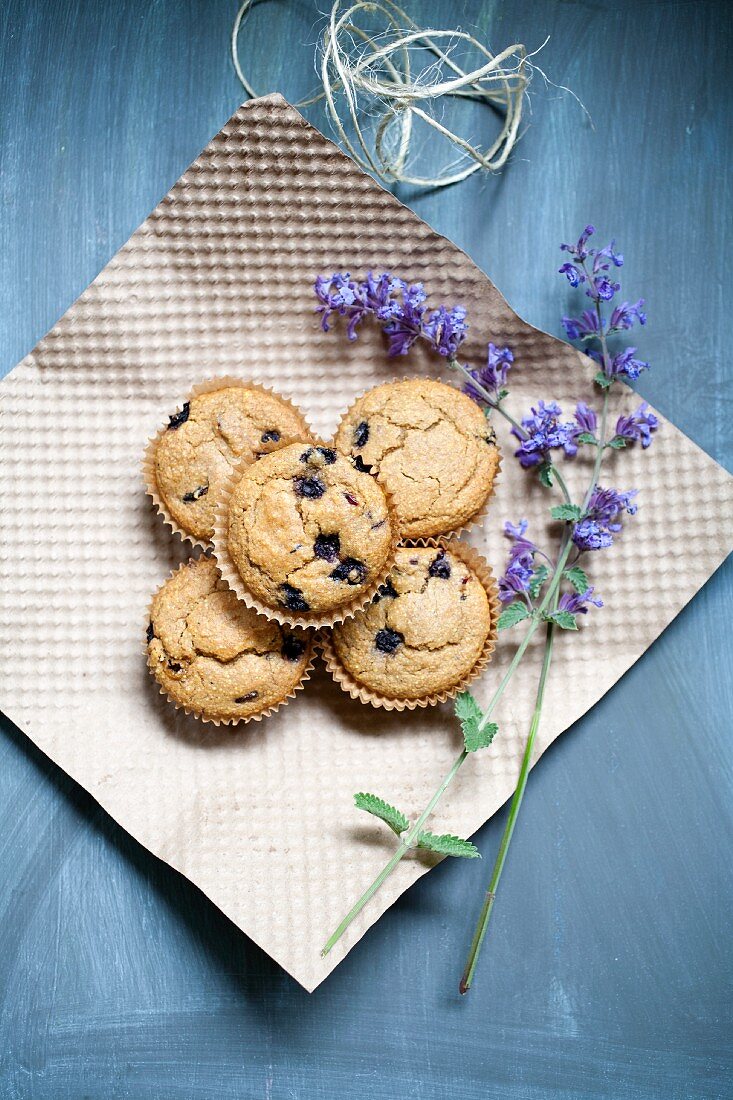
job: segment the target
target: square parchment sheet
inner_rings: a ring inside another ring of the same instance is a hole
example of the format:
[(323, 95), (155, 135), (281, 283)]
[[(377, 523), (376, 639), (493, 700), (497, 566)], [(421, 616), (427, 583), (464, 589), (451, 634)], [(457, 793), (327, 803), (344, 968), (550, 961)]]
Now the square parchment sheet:
[[(463, 303), (472, 325), (463, 358), (480, 363), (488, 340), (514, 348), (511, 409), (518, 414), (537, 398), (593, 399), (576, 351), (523, 322), (467, 256), (392, 198), (277, 95), (242, 106), (100, 275), (38, 346), (1, 382), (0, 499), (4, 537), (0, 655), (2, 709), (37, 745), (90, 792), (128, 832), (199, 886), (228, 916), (309, 990), (316, 987), (377, 918), (430, 865), (407, 858), (327, 960), (318, 957), (324, 938), (381, 867), (390, 848), (377, 842), (383, 830), (351, 806), (355, 790), (373, 790), (413, 814), (421, 809), (460, 746), (450, 705), (417, 714), (391, 715), (355, 704), (319, 670), (305, 691), (277, 716), (235, 732), (205, 727), (168, 709), (148, 677), (140, 646), (149, 594), (188, 552), (155, 515), (141, 487), (140, 460), (145, 442), (194, 382), (224, 372), (269, 383), (299, 403), (324, 439), (332, 435), (343, 407), (365, 388), (392, 377), (440, 371), (440, 364), (420, 351), (388, 363), (381, 335), (367, 324), (355, 345), (341, 331), (324, 336), (313, 313), (312, 281), (318, 272), (390, 269), (427, 285), (432, 302)], [(537, 754), (595, 703), (636, 660), (723, 560), (731, 541), (732, 478), (669, 423), (663, 423), (650, 451), (632, 448), (610, 459), (603, 482), (641, 488), (639, 513), (603, 560), (599, 588), (607, 606), (584, 623), (580, 635), (558, 639)], [(466, 765), (435, 817), (432, 828), (470, 835), (508, 798), (515, 782), (537, 677), (541, 643), (532, 648), (498, 714), (501, 733), (493, 747)], [(498, 491), (485, 527), (470, 538), (498, 569), (506, 556), (503, 519), (526, 516), (541, 536), (550, 497), (510, 459), (511, 440), (498, 423), (505, 456)], [(505, 636), (476, 693), (485, 701), (510, 657), (517, 639)], [(589, 464), (581, 458), (568, 475), (588, 482)]]

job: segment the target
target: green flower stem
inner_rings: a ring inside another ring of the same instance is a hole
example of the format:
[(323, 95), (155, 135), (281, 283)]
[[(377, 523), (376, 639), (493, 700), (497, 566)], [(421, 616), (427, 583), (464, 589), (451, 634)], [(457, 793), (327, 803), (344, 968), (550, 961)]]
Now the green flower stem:
[(321, 956), (325, 957), (358, 915), (408, 852), (416, 840), (423, 825), (462, 765), (468, 754), (465, 748), (455, 759), (450, 769), (423, 812), (401, 841), (393, 856), (344, 918), (326, 942), (321, 951)]
[[(466, 965), (459, 986), (460, 993), (465, 994), (470, 989), (492, 912), (498, 886), (526, 787), (535, 739), (539, 726), (546, 682), (552, 657), (554, 627), (552, 622), (548, 622), (543, 662), (533, 715), (516, 788), (512, 800), (509, 815), (472, 941)], [(609, 390), (605, 389), (603, 399), (599, 440), (592, 478), (581, 511), (585, 512), (599, 476), (606, 436), (609, 398)], [(543, 605), (553, 600), (553, 608), (557, 607), (557, 593), (565, 563), (572, 547), (569, 525), (564, 535), (564, 543), (557, 569), (549, 587)]]
[[(335, 944), (412, 847), (427, 819), (433, 811), (469, 754), (464, 748), (458, 755), (421, 815), (401, 840), (398, 849), (327, 940), (321, 952), (322, 957), (328, 954)], [(487, 725), (495, 708), (511, 680), (531, 640), (540, 624), (542, 612), (546, 610), (557, 591), (572, 544), (568, 536), (546, 594), (526, 633), (516, 651), (500, 683), (485, 710), (479, 726), (481, 730)]]
[(553, 622), (548, 622), (543, 662), (534, 710), (516, 787), (512, 800), (509, 814), (472, 942), (467, 962), (459, 986), (460, 994), (467, 993), (471, 985), (493, 907), (499, 882), (526, 787), (536, 735), (539, 727), (545, 688), (552, 657), (554, 626)]
[(563, 494), (566, 503), (572, 503), (572, 499), (571, 497), (565, 481), (558, 467), (551, 463), (550, 468), (550, 473), (552, 477), (554, 477)]
[(599, 438), (599, 445), (597, 446), (592, 478), (582, 505), (582, 514), (585, 514), (592, 495), (598, 480), (602, 461), (605, 449), (609, 400), (610, 389), (606, 388), (603, 393), (603, 397)]

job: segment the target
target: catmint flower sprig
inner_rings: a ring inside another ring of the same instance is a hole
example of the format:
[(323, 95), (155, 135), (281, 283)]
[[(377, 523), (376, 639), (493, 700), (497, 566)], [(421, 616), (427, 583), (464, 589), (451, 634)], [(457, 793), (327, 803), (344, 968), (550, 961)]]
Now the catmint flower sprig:
[[(500, 413), (510, 424), (520, 441), (527, 438), (530, 431), (510, 414), (502, 402), (509, 392), (506, 388), (508, 374), (514, 363), (513, 353), (508, 347), (498, 348), (492, 343), (488, 343), (486, 365), (476, 369), (463, 365), (457, 358), (458, 351), (468, 332), (467, 311), (463, 306), (429, 308), (423, 283), (410, 283), (388, 272), (375, 275), (370, 271), (362, 281), (354, 280), (347, 271), (316, 277), (314, 289), (323, 332), (329, 332), (336, 317), (345, 317), (347, 337), (351, 341), (358, 339), (358, 327), (369, 317), (377, 321), (388, 340), (388, 359), (408, 354), (417, 341), (421, 340), (444, 359), (447, 367), (462, 374), (466, 393), (474, 400)], [(567, 501), (570, 497), (562, 477), (548, 458), (543, 464), (539, 475), (550, 485), (554, 474)]]
[(562, 322), (569, 340), (583, 340), (586, 345), (586, 354), (601, 367), (595, 377), (597, 383), (606, 389), (617, 377), (635, 381), (650, 364), (637, 358), (635, 347), (627, 347), (614, 354), (609, 351), (608, 338), (619, 332), (630, 330), (637, 323), (643, 326), (647, 320), (642, 298), (633, 305), (625, 302), (615, 307), (607, 319), (603, 317), (601, 304), (612, 300), (621, 287), (613, 278), (612, 269), (624, 266), (624, 256), (615, 250), (615, 242), (600, 250), (587, 245), (596, 230), (592, 225), (587, 225), (575, 244), (562, 244), (560, 248), (572, 257), (559, 268), (560, 273), (565, 274), (571, 286), (575, 288), (583, 286), (587, 297), (592, 300), (594, 308), (583, 312), (580, 317), (563, 317)]
[[(398, 838), (397, 850), (326, 942), (322, 954), (326, 955), (407, 853), (419, 847), (444, 855), (474, 858), (480, 854), (472, 843), (452, 834), (435, 835), (424, 829), (428, 819), (467, 758), (490, 745), (499, 730), (491, 718), (538, 628), (545, 629), (545, 647), (534, 710), (511, 807), (460, 985), (462, 994), (470, 989), (527, 781), (550, 668), (556, 629), (577, 631), (579, 618), (604, 605), (579, 562), (584, 555), (608, 549), (622, 530), (622, 518), (636, 514), (636, 491), (602, 487), (598, 482), (604, 454), (632, 445), (650, 446), (659, 421), (643, 402), (633, 414), (619, 417), (613, 434), (608, 435), (609, 394), (615, 382), (622, 377), (633, 379), (649, 365), (635, 358), (635, 347), (610, 353), (608, 338), (646, 321), (642, 301), (617, 305), (606, 319), (603, 306), (621, 289), (612, 272), (624, 264), (613, 243), (603, 250), (588, 247), (594, 228), (588, 225), (575, 244), (561, 246), (572, 258), (559, 269), (575, 288), (582, 286), (594, 305), (579, 318), (562, 318), (568, 336), (583, 341), (588, 355), (600, 368), (594, 379), (602, 390), (601, 414), (579, 401), (570, 420), (554, 401), (540, 401), (519, 423), (502, 407), (515, 357), (510, 349), (488, 344), (486, 365), (476, 368), (462, 365), (456, 356), (468, 330), (466, 311), (461, 306), (429, 308), (423, 284), (409, 284), (387, 272), (358, 282), (343, 272), (317, 279), (315, 287), (322, 326), (327, 332), (335, 315), (346, 317), (348, 338), (356, 339), (358, 326), (370, 315), (380, 324), (389, 342), (389, 356), (404, 355), (421, 339), (464, 377), (464, 391), (480, 404), (505, 416), (519, 445), (515, 454), (522, 468), (536, 473), (546, 489), (559, 489), (564, 501), (550, 509), (551, 517), (562, 525), (556, 552), (546, 552), (529, 536), (527, 520), (504, 524), (510, 547), (505, 571), (499, 581), (499, 595), (504, 606), (497, 624), (501, 632), (524, 622), (525, 632), (499, 685), (484, 710), (468, 691), (456, 699), (455, 711), (463, 733), (463, 747), (421, 814), (412, 825), (405, 814), (376, 795), (362, 792), (355, 796), (356, 806), (383, 821)], [(596, 448), (591, 478), (580, 504), (572, 500), (557, 463), (572, 458), (585, 446)]]

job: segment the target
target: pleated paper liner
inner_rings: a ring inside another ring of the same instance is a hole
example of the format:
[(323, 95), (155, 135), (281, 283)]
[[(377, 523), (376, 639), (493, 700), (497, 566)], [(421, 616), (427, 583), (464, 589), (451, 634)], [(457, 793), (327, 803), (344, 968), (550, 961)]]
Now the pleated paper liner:
[(491, 625), (480, 655), (470, 670), (453, 686), (436, 693), (413, 699), (386, 696), (358, 682), (342, 663), (336, 651), (330, 630), (320, 631), (318, 642), (327, 669), (339, 686), (353, 698), (365, 704), (391, 711), (411, 710), (433, 706), (453, 698), (468, 687), (487, 667), (495, 650), (500, 603), (496, 583), (491, 569), (486, 561), (474, 548), (453, 539), (439, 537), (403, 541), (401, 545), (405, 547), (429, 547), (437, 549), (444, 548), (464, 563), (478, 579), (487, 595), (490, 609)]
[[(171, 696), (155, 675), (147, 641), (142, 644), (150, 674), (160, 692), (176, 710), (180, 710), (204, 723), (208, 723), (217, 726), (235, 726), (259, 721), (275, 713), (290, 702), (305, 686), (314, 667), (316, 653), (314, 632), (294, 630), (295, 634), (303, 639), (308, 647), (308, 658), (299, 681), (282, 699), (258, 713), (240, 717), (234, 716), (218, 716), (209, 714), (201, 709), (182, 703)], [(145, 633), (152, 617), (152, 605), (157, 595), (176, 574), (189, 566), (192, 558), (171, 571), (167, 579), (154, 593), (147, 608), (145, 623)]]
[[(456, 539), (471, 529), (482, 527), (487, 517), (490, 504), (495, 492), (502, 465), (502, 456), (493, 422), (486, 419), (487, 428), (491, 429), (495, 435), (494, 445), (496, 450), (496, 467), (490, 488), (484, 500), (478, 509), (461, 524), (451, 530), (436, 532), (429, 536), (421, 536), (425, 538), (433, 538)], [(379, 386), (372, 386), (365, 390), (353, 400), (340, 419), (332, 440), (331, 445), (336, 446), (335, 441), (341, 426), (353, 408), (365, 395)], [(415, 381), (415, 376), (404, 376), (400, 378), (396, 378), (377, 384), (381, 386), (390, 382)], [(433, 379), (460, 392), (456, 387), (439, 379)], [(384, 481), (381, 475), (377, 473), (376, 478), (385, 489)]]
[[(392, 541), (383, 567), (373, 582), (352, 600), (328, 613), (316, 612), (299, 614), (290, 612), (285, 608), (273, 608), (260, 601), (245, 585), (228, 549), (228, 516), (230, 497), (249, 463), (243, 462), (235, 469), (220, 494), (216, 511), (213, 544), (213, 553), (223, 579), (242, 601), (266, 617), (288, 626), (320, 628), (333, 625), (350, 617), (370, 603), (379, 588), (385, 581), (394, 564), (396, 551), (400, 541), (399, 521), (392, 497), (384, 485), (379, 483), (385, 496), (392, 529)], [(317, 440), (307, 440), (309, 444), (326, 445)]]
[[(269, 450), (274, 450), (300, 440), (314, 442), (315, 438), (303, 412), (288, 398), (284, 397), (273, 388), (245, 379), (225, 375), (208, 379), (193, 386), (185, 398), (176, 404), (176, 412), (180, 412), (185, 404), (197, 396), (230, 387), (246, 389), (276, 397), (300, 417), (304, 425), (303, 432), (295, 436), (282, 436), (276, 445)], [(172, 532), (178, 534), (183, 540), (205, 549), (211, 545), (210, 540), (204, 540), (186, 531), (171, 515), (159, 492), (155, 471), (155, 455), (158, 443), (168, 430), (168, 424), (165, 424), (149, 439), (145, 449), (143, 463), (143, 476), (147, 494), (151, 498), (156, 509)], [(247, 462), (253, 461), (254, 457), (246, 457)], [(244, 457), (238, 461), (238, 465), (243, 461)], [(267, 453), (266, 449), (261, 453)]]

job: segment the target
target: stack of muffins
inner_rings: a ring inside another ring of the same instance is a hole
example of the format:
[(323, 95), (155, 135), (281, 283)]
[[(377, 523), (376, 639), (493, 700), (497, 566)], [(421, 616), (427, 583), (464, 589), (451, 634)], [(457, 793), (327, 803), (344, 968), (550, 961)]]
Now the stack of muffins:
[(360, 397), (346, 413), (331, 444), (316, 440), (301, 412), (291, 402), (252, 382), (220, 377), (196, 387), (147, 446), (144, 469), (147, 491), (167, 523), (185, 539), (206, 549), (174, 573), (152, 599), (146, 642), (149, 669), (170, 702), (206, 721), (230, 724), (262, 719), (288, 700), (307, 682), (318, 646), (333, 677), (353, 698), (392, 710), (430, 705), (454, 696), (481, 672), (493, 653), (498, 605), (494, 580), (484, 560), (456, 536), (483, 515), (500, 463), (496, 438), (479, 407), (453, 387), (424, 378), (381, 384)]

